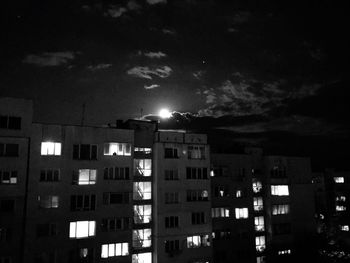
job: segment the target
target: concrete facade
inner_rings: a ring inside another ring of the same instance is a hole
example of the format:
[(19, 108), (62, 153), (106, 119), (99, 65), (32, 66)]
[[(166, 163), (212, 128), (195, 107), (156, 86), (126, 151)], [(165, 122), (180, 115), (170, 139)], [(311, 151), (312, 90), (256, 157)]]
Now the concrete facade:
[[(268, 262), (293, 261), (297, 259), (305, 259), (312, 256), (305, 245), (312, 240), (315, 234), (314, 204), (313, 187), (311, 183), (311, 172), (309, 159), (305, 158), (274, 156), (264, 156), (258, 151), (248, 151), (247, 154), (237, 155), (212, 154), (213, 175), (212, 179), (213, 205), (213, 230), (215, 234), (213, 242), (215, 262), (231, 262), (231, 258), (241, 262)], [(236, 209), (246, 208), (249, 212), (241, 217)], [(228, 213), (217, 214), (217, 207), (227, 209)]]

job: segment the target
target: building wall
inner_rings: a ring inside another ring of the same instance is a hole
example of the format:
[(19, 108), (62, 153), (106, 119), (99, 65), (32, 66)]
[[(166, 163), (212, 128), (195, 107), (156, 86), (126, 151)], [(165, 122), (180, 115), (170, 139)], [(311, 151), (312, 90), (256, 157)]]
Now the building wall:
[[(1, 146), (0, 161), (0, 214), (0, 259), (6, 260), (7, 259), (12, 260), (13, 263), (20, 261), (22, 255), (21, 253), (23, 246), (25, 213), (24, 213), (26, 197), (26, 185), (28, 174), (28, 151), (30, 143), (30, 125), (32, 121), (32, 102), (24, 99), (0, 98), (0, 116), (2, 124), (0, 126), (0, 142)], [(18, 155), (14, 156), (6, 156), (4, 146), (9, 144), (18, 145)], [(19, 118), (20, 127), (14, 128), (9, 125), (9, 118)], [(16, 179), (12, 179), (11, 183), (5, 177), (7, 172), (17, 172)], [(5, 208), (7, 202), (14, 202), (13, 208)]]
[[(97, 262), (101, 257), (101, 245), (110, 243), (127, 242), (131, 245), (131, 229), (125, 231), (111, 232), (105, 232), (101, 231), (102, 218), (125, 217), (132, 218), (132, 156), (105, 156), (103, 152), (104, 143), (108, 142), (133, 143), (133, 131), (91, 127), (33, 124), (32, 133), (29, 190), (28, 198), (26, 236), (26, 248), (25, 255), (28, 262), (35, 262), (40, 258), (45, 258), (55, 254), (56, 262), (68, 262), (77, 256), (79, 249), (84, 248), (93, 248), (93, 257)], [(69, 237), (69, 222), (86, 221), (96, 221), (95, 236), (81, 239), (73, 239)], [(95, 195), (96, 205), (92, 211), (71, 211), (71, 195)], [(97, 160), (73, 160), (73, 144), (92, 144), (97, 145)], [(73, 184), (73, 173), (77, 173), (79, 169), (97, 169), (96, 183), (88, 185), (79, 185)], [(105, 167), (128, 167), (130, 171), (130, 180), (104, 180), (104, 171)], [(118, 204), (108, 205), (103, 203), (103, 194), (110, 192), (126, 192), (129, 196), (128, 204)], [(63, 145), (61, 156), (41, 155), (41, 142), (59, 142)], [(56, 182), (46, 182), (40, 181), (41, 170), (60, 169), (60, 180)], [(59, 196), (59, 203), (58, 208), (39, 208), (39, 197), (50, 196)], [(49, 224), (56, 224), (56, 234), (50, 237), (38, 237), (37, 232), (38, 224)], [(122, 261), (127, 263), (127, 259), (123, 257)]]
[[(199, 262), (208, 262), (211, 258), (211, 244), (207, 247), (188, 248), (187, 241), (187, 237), (197, 235), (207, 235), (211, 243), (211, 235), (212, 230), (211, 225), (210, 211), (211, 203), (210, 198), (206, 201), (197, 201), (191, 202), (187, 200), (187, 190), (206, 190), (208, 196), (210, 196), (210, 185), (209, 172), (210, 168), (209, 147), (206, 140), (206, 136), (202, 135), (187, 134), (178, 132), (170, 132), (160, 131), (155, 134), (154, 155), (154, 210), (155, 226), (154, 231), (155, 239), (154, 262), (193, 262), (196, 260), (203, 260)], [(207, 168), (207, 179), (187, 179), (186, 174), (186, 169), (190, 167), (203, 168)], [(195, 159), (189, 159), (188, 146), (197, 146), (204, 147), (205, 151), (205, 158)], [(205, 223), (196, 225), (192, 224), (192, 212), (204, 212), (205, 216)], [(166, 204), (165, 194), (175, 192), (179, 194), (179, 202), (174, 204)], [(179, 248), (174, 251), (165, 252), (165, 243), (171, 240), (179, 240)], [(173, 228), (166, 228), (166, 217), (174, 216), (178, 217), (178, 226)], [(165, 180), (165, 170), (176, 170), (179, 178), (175, 180)], [(166, 157), (165, 149), (177, 149), (177, 153), (174, 158)]]
[[(229, 262), (233, 258), (241, 262), (276, 262), (299, 259), (308, 255), (305, 243), (312, 241), (314, 236), (316, 227), (314, 217), (314, 200), (313, 187), (311, 183), (311, 177), (310, 160), (306, 158), (301, 158), (277, 156), (263, 156), (261, 152), (252, 150), (243, 155), (225, 154), (212, 154), (212, 167), (214, 172), (212, 180), (213, 209), (220, 207), (229, 209), (230, 215), (226, 217), (213, 218), (213, 229), (215, 233), (214, 244), (214, 256), (215, 262)], [(243, 207), (248, 208), (248, 219), (236, 219), (235, 210)], [(272, 194), (272, 186), (281, 186), (287, 188), (288, 194)], [(259, 211), (254, 206), (257, 198), (261, 199), (263, 208)], [(237, 197), (236, 193), (237, 189), (247, 189), (243, 197)], [(217, 237), (217, 231), (228, 232), (224, 238)], [(255, 192), (254, 187), (255, 182), (261, 183), (261, 189)], [(218, 194), (218, 186), (225, 190), (223, 194)], [(259, 221), (263, 219), (263, 228), (256, 225)], [(247, 235), (242, 235), (239, 231), (245, 231)], [(261, 247), (260, 239), (265, 239)]]

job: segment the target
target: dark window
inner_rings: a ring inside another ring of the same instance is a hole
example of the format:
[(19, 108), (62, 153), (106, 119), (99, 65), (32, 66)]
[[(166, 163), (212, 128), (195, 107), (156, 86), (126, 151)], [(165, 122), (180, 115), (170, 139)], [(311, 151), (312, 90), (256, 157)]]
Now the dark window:
[(224, 239), (230, 239), (231, 235), (231, 233), (229, 229), (225, 230), (217, 230), (213, 232), (213, 238), (217, 240)]
[(104, 179), (107, 180), (129, 180), (130, 176), (130, 171), (129, 167), (111, 167), (109, 168), (105, 168), (104, 171)]
[(94, 195), (75, 195), (71, 196), (71, 211), (93, 211), (95, 210), (96, 202), (96, 196)]
[(60, 170), (58, 169), (48, 169), (46, 170), (41, 170), (40, 173), (40, 181), (43, 182), (58, 182), (60, 179)]
[(103, 203), (106, 204), (125, 204), (129, 203), (129, 193), (104, 193), (103, 196)]
[(6, 129), (10, 129), (19, 130), (21, 129), (21, 117), (4, 116), (0, 116), (0, 128)]
[(94, 259), (94, 249), (92, 248), (80, 248), (76, 249), (73, 249), (69, 251), (69, 259), (68, 263), (91, 263), (95, 262)]
[(73, 159), (82, 160), (97, 160), (97, 145), (84, 144), (80, 144), (80, 145), (75, 144), (74, 146), (73, 144)]
[(42, 252), (36, 255), (34, 262), (37, 263), (55, 263), (56, 261), (56, 252), (54, 251), (44, 251), (46, 252)]
[(168, 192), (166, 193), (165, 194), (165, 204), (175, 204), (179, 203), (179, 193), (177, 192)]
[(165, 251), (166, 253), (170, 253), (174, 251), (178, 251), (180, 247), (179, 246), (179, 240), (166, 240), (165, 243)]
[(217, 177), (227, 177), (228, 175), (228, 168), (226, 167), (214, 167), (214, 176)]
[(168, 217), (165, 217), (165, 227), (168, 228), (175, 228), (179, 226), (179, 220), (178, 216), (172, 216)]
[(270, 174), (272, 178), (286, 178), (287, 176), (286, 171), (286, 167), (284, 166), (275, 166), (270, 170)]
[(56, 224), (38, 224), (37, 227), (37, 237), (44, 237), (53, 236), (57, 235), (57, 229)]
[(8, 116), (0, 116), (0, 128), (7, 129), (8, 125)]
[(11, 144), (13, 143), (6, 144), (0, 143), (0, 156), (13, 157), (17, 157), (19, 154), (19, 145), (17, 144)]
[(176, 148), (165, 148), (165, 153), (164, 157), (167, 158), (178, 158), (178, 149)]
[(290, 234), (291, 232), (291, 224), (289, 223), (282, 223), (278, 224), (273, 224), (272, 228), (274, 236), (275, 235), (281, 235)]
[(127, 217), (123, 217), (119, 218), (106, 218), (102, 219), (101, 230), (106, 232), (109, 231), (111, 232), (121, 230), (125, 230), (130, 229), (131, 225), (130, 223), (131, 219)]
[(225, 197), (229, 196), (229, 194), (228, 187), (226, 186), (215, 186), (214, 189), (214, 196), (217, 197)]
[(21, 118), (19, 117), (9, 117), (9, 119), (8, 128), (11, 129), (20, 130), (21, 128)]
[(208, 201), (208, 191), (206, 190), (187, 190), (187, 201)]
[(178, 171), (176, 170), (166, 170), (164, 171), (165, 179), (166, 180), (179, 180)]
[(3, 212), (13, 212), (15, 207), (15, 200), (0, 200), (0, 211)]
[(2, 242), (11, 241), (12, 235), (12, 230), (13, 229), (9, 228), (0, 227), (0, 242)]
[(195, 212), (193, 213), (192, 214), (192, 224), (204, 224), (205, 222), (205, 213), (203, 212)]
[(208, 179), (208, 169), (204, 167), (203, 168), (191, 167), (187, 167), (186, 170), (186, 178), (189, 179)]

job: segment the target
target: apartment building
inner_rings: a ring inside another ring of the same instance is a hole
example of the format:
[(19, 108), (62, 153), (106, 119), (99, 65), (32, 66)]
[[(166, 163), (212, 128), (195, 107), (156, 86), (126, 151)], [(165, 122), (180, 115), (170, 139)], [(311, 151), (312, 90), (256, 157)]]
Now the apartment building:
[(0, 102), (0, 262), (18, 262), (22, 259), (19, 251), (23, 251), (24, 244), (25, 210), (26, 202), (27, 198), (26, 193), (29, 171), (29, 156), (32, 115), (33, 114), (31, 101), (19, 99), (3, 98)]
[(328, 228), (336, 235), (333, 237), (338, 239), (337, 242), (341, 245), (343, 249), (347, 248), (348, 250), (350, 247), (350, 207), (349, 203), (350, 197), (350, 172), (346, 171), (337, 171), (329, 169), (325, 171), (324, 176), (326, 195), (326, 199), (329, 200), (328, 205), (329, 216), (328, 223)]
[[(176, 130), (159, 130), (157, 121), (130, 120), (103, 127), (32, 123), (32, 103), (28, 100), (0, 98), (0, 263), (34, 262), (39, 263), (82, 262), (86, 263), (107, 262), (157, 263), (170, 262), (200, 263), (227, 262), (274, 262), (298, 260), (307, 256), (315, 228), (313, 187), (311, 183), (310, 161), (306, 158), (275, 156), (264, 156), (261, 149), (248, 148), (245, 154), (211, 154), (206, 135)], [(334, 175), (332, 179), (337, 190), (334, 195), (336, 214), (346, 215), (348, 200), (345, 175)], [(346, 221), (342, 221), (342, 231), (348, 233)]]
[(189, 134), (184, 132), (166, 131), (159, 131), (155, 132), (154, 155), (154, 243), (154, 263), (170, 262), (206, 263), (211, 261), (212, 254), (211, 237), (212, 229), (210, 211), (211, 205), (210, 180), (209, 176), (210, 168), (210, 151), (207, 141), (206, 135), (196, 134)]
[(314, 204), (313, 187), (311, 183), (311, 172), (309, 159), (305, 158), (274, 156), (264, 156), (260, 149), (248, 149), (246, 154), (211, 154), (213, 170), (212, 185), (213, 196), (212, 201), (214, 262), (230, 262), (234, 259), (240, 262), (279, 262), (284, 261), (291, 262), (297, 259), (306, 261), (314, 256), (314, 251), (310, 251), (310, 243), (313, 239), (315, 233)]
[(169, 260), (176, 262), (209, 262), (211, 258), (211, 246), (210, 187), (209, 172), (210, 168), (209, 149), (205, 135), (158, 131), (158, 122), (131, 120), (103, 127), (32, 123), (32, 105), (30, 101), (7, 98), (0, 98), (1, 111), (0, 146), (0, 211), (1, 263), (30, 262), (126, 262), (139, 263), (162, 262)]

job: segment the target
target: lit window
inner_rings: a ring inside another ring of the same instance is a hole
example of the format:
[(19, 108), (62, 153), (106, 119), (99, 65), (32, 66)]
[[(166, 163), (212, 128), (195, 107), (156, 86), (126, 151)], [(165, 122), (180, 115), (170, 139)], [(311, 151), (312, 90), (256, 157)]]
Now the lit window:
[(336, 196), (336, 201), (345, 202), (346, 200), (346, 196), (339, 195), (341, 196)]
[(333, 178), (335, 183), (344, 183), (344, 177), (335, 177)]
[(256, 217), (254, 218), (255, 226), (255, 230), (259, 232), (261, 231), (265, 231), (264, 224), (264, 217), (262, 216), (258, 216), (260, 217)]
[(282, 196), (288, 196), (289, 194), (289, 189), (288, 185), (271, 185), (271, 195)]
[(346, 211), (346, 206), (340, 205), (336, 205), (336, 211)]
[[(96, 183), (96, 178), (97, 170), (95, 169), (79, 169), (78, 172), (77, 178), (73, 178), (73, 184), (82, 185), (91, 185)], [(72, 177), (76, 177), (75, 175)]]
[(187, 237), (187, 248), (191, 248), (204, 247), (210, 246), (209, 235), (194, 235), (196, 236), (191, 236)]
[(248, 218), (248, 208), (235, 208), (235, 215), (236, 219), (244, 219)]
[(291, 250), (289, 249), (285, 249), (287, 250), (282, 250), (278, 251), (278, 255), (286, 255), (291, 254)]
[(152, 263), (152, 253), (150, 252), (146, 253), (133, 254), (132, 257), (132, 263)]
[(265, 245), (265, 236), (258, 236), (255, 238), (256, 250), (256, 251), (260, 252), (264, 251), (266, 246)]
[(125, 256), (129, 255), (129, 244), (126, 242), (122, 243), (103, 244), (101, 247), (101, 258), (105, 258), (119, 256)]
[(95, 236), (95, 233), (96, 221), (79, 221), (75, 222), (70, 222), (70, 226), (69, 235), (70, 238), (85, 238), (93, 236)]
[(222, 217), (228, 217), (230, 216), (229, 209), (227, 208), (222, 208), (218, 207), (216, 208), (212, 208), (212, 216), (213, 218)]
[(150, 247), (152, 243), (151, 239), (152, 237), (152, 230), (150, 229), (134, 229), (133, 232), (133, 247), (135, 248)]
[(214, 171), (212, 169), (210, 172), (210, 176), (213, 177), (215, 176)]
[(349, 225), (340, 225), (340, 230), (343, 231), (349, 231)]
[(131, 144), (129, 143), (105, 143), (104, 146), (104, 155), (117, 156), (131, 156)]
[(42, 208), (58, 208), (59, 206), (59, 197), (57, 196), (48, 195), (46, 196), (38, 196), (39, 206)]
[(135, 147), (134, 150), (135, 154), (138, 153), (151, 154), (152, 152), (152, 148), (145, 148)]
[(134, 182), (133, 196), (133, 200), (150, 200), (152, 197), (151, 184), (153, 183), (149, 182)]
[(151, 176), (152, 172), (151, 167), (152, 169), (152, 160), (150, 159), (134, 159), (134, 170), (135, 176), (139, 176), (146, 177)]
[(261, 197), (254, 197), (253, 201), (254, 203), (254, 211), (262, 211), (263, 209), (263, 198)]
[(134, 223), (137, 224), (151, 223), (152, 213), (152, 206), (150, 205), (134, 205)]
[(0, 184), (17, 184), (18, 180), (18, 175), (17, 171), (1, 171), (0, 169)]
[(188, 146), (188, 159), (205, 159), (205, 147), (203, 146)]
[(289, 214), (290, 207), (289, 204), (283, 204), (279, 205), (273, 205), (272, 208), (272, 215), (278, 215)]
[(42, 142), (41, 145), (41, 155), (53, 155), (57, 156), (61, 155), (61, 143), (55, 142)]
[(262, 184), (261, 181), (257, 180), (258, 179), (253, 179), (253, 181), (252, 185), (253, 191), (254, 193), (258, 193), (261, 192), (262, 188)]
[(236, 198), (241, 198), (242, 196), (242, 190), (237, 190), (236, 193)]

